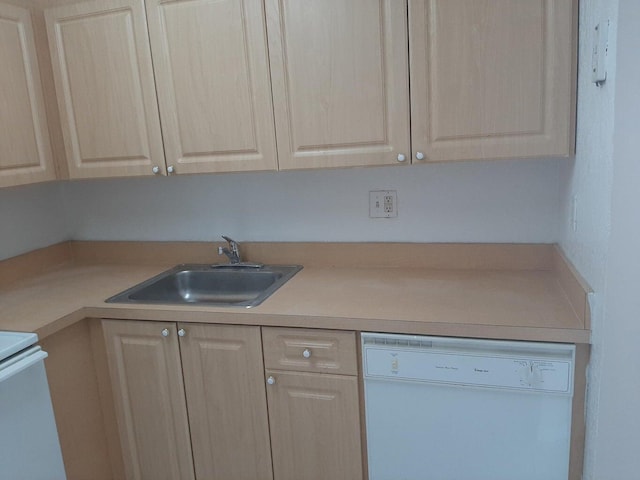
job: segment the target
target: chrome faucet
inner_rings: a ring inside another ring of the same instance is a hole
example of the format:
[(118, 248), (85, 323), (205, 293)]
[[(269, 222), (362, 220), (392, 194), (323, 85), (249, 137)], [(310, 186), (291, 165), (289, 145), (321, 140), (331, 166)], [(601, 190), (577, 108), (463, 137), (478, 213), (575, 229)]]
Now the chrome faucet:
[(239, 250), (239, 244), (234, 240), (226, 236), (221, 236), (228, 243), (228, 247), (218, 247), (218, 254), (227, 256), (231, 264), (238, 264), (242, 262)]

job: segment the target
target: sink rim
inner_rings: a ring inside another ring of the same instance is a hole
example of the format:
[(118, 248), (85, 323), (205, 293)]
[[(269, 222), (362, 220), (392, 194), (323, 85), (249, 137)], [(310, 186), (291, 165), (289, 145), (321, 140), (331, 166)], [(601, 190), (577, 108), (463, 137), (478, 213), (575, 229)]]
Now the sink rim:
[[(303, 269), (302, 265), (278, 265), (244, 264), (233, 265), (229, 264), (179, 264), (137, 284), (105, 300), (105, 303), (182, 306), (215, 306), (251, 308), (260, 305), (276, 291)], [(173, 275), (177, 275), (182, 272), (211, 272), (221, 276), (240, 273), (249, 275), (254, 272), (280, 274), (279, 278), (253, 298), (236, 302), (216, 301), (198, 301), (192, 302), (175, 300), (139, 299), (130, 298), (131, 296)]]

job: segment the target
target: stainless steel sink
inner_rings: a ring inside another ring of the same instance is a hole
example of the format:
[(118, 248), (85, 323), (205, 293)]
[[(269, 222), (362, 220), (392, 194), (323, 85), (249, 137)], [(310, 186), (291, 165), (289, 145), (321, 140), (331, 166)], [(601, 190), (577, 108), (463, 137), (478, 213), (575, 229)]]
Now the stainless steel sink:
[(297, 273), (303, 267), (298, 265), (286, 266), (250, 265), (179, 265), (108, 299), (107, 303), (166, 304), (179, 304), (253, 307), (260, 304)]

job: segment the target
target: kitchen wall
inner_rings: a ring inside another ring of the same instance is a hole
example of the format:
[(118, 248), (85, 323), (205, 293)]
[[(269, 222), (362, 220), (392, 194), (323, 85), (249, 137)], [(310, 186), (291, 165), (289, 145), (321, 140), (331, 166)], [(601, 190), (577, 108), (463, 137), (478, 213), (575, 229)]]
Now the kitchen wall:
[[(585, 479), (636, 479), (640, 470), (640, 418), (633, 399), (640, 398), (640, 369), (638, 361), (640, 350), (637, 340), (640, 336), (640, 322), (636, 319), (640, 308), (638, 272), (640, 268), (640, 217), (637, 212), (640, 199), (638, 182), (640, 178), (638, 113), (640, 109), (640, 66), (636, 47), (640, 44), (640, 4), (635, 0), (606, 1), (586, 1), (582, 6), (593, 12), (592, 21), (598, 16), (609, 15), (615, 25), (611, 32), (611, 75), (604, 89), (591, 88), (580, 93), (584, 108), (579, 116), (584, 126), (578, 129), (579, 136), (599, 134), (604, 137), (595, 145), (588, 139), (584, 139), (584, 149), (578, 149), (575, 168), (571, 171), (571, 188), (593, 206), (579, 215), (594, 229), (581, 230), (579, 225), (575, 235), (563, 233), (563, 244), (577, 265), (592, 284), (597, 293), (594, 323), (592, 359), (590, 370), (587, 419), (588, 434)], [(595, 155), (591, 147), (599, 148)]]
[[(575, 160), (562, 166), (562, 189), (561, 193), (563, 209), (560, 225), (559, 242), (569, 258), (594, 289), (591, 308), (592, 346), (589, 375), (589, 389), (587, 401), (587, 435), (585, 461), (585, 479), (616, 478), (607, 476), (602, 477), (596, 476), (600, 443), (599, 432), (599, 394), (602, 376), (606, 373), (603, 369), (603, 333), (606, 328), (604, 317), (604, 296), (611, 224), (611, 200), (613, 169), (614, 104), (616, 93), (616, 61), (618, 0), (581, 0), (580, 5), (580, 20), (577, 142)], [(605, 84), (599, 88), (591, 82), (591, 58), (594, 41), (594, 26), (610, 19), (609, 36), (609, 54), (607, 60), (608, 77)]]
[[(612, 165), (616, 63), (616, 36), (617, 0), (581, 0), (580, 5), (580, 18), (577, 133), (575, 159), (562, 165), (562, 220), (560, 226), (560, 241), (562, 246), (585, 277), (589, 278), (595, 290), (600, 291), (604, 278), (605, 262), (610, 226), (610, 200), (612, 176)], [(610, 19), (609, 37), (608, 76), (606, 83), (600, 88), (591, 82), (591, 60), (595, 25)], [(574, 202), (576, 202), (576, 226), (572, 226)]]
[[(546, 159), (468, 163), (300, 172), (260, 173), (60, 182), (0, 189), (0, 260), (68, 239), (99, 240), (217, 240), (219, 235), (228, 234), (239, 240), (270, 241), (397, 241), (420, 242), (556, 242), (560, 207), (560, 172), (569, 159)], [(395, 189), (398, 193), (399, 217), (391, 219), (369, 219), (368, 191), (377, 189)]]
[(599, 339), (601, 350), (601, 382), (599, 391), (598, 434), (593, 448), (597, 452), (593, 479), (610, 478), (629, 479), (638, 477), (640, 470), (640, 417), (634, 401), (640, 398), (640, 345), (640, 323), (637, 318), (640, 311), (640, 283), (638, 273), (640, 269), (640, 191), (638, 184), (640, 177), (640, 131), (638, 120), (640, 109), (640, 66), (637, 49), (640, 44), (640, 3), (636, 0), (619, 0), (618, 48), (613, 165), (613, 181), (611, 211), (611, 228), (604, 300), (604, 316), (602, 334)]
[(58, 183), (47, 183), (36, 185), (0, 189), (0, 223), (2, 227), (0, 231), (0, 260), (33, 250), (60, 242), (69, 238), (70, 233), (67, 227), (67, 218), (63, 208), (62, 185)]
[[(63, 183), (64, 201), (70, 238), (87, 240), (218, 240), (220, 235), (227, 234), (239, 240), (268, 241), (396, 241), (421, 242), (553, 242), (557, 240), (560, 205), (559, 175), (561, 166), (568, 159), (548, 159), (448, 164), (316, 171), (214, 175), (70, 182)], [(379, 189), (397, 189), (399, 215), (392, 219), (369, 219), (368, 191)]]

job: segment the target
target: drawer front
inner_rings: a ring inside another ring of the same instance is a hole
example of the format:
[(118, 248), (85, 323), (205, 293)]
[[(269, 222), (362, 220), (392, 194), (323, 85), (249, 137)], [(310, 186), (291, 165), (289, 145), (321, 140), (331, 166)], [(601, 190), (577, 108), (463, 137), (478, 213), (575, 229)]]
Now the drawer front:
[(318, 330), (290, 328), (263, 327), (263, 344), (265, 368), (272, 369), (352, 375), (357, 375), (357, 360), (355, 332), (348, 332), (329, 330)]

